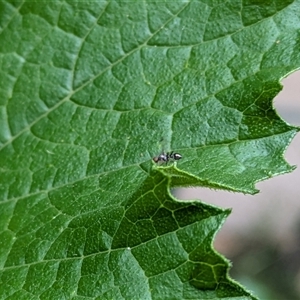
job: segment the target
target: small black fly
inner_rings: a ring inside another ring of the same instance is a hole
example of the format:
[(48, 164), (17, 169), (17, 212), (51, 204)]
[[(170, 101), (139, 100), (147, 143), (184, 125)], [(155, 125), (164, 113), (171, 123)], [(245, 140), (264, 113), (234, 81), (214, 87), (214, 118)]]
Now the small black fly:
[(171, 152), (164, 152), (159, 155), (159, 156), (153, 158), (153, 161), (158, 164), (162, 164), (164, 163), (168, 164), (168, 162), (180, 160), (182, 157), (182, 155), (178, 153), (174, 153), (173, 151)]

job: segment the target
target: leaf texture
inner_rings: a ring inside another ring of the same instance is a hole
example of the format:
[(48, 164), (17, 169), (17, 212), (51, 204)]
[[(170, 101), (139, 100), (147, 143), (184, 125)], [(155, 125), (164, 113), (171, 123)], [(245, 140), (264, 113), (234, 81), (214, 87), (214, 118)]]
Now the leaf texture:
[[(202, 1), (144, 2), (110, 1), (87, 2), (58, 1), (46, 3), (4, 1), (0, 3), (0, 287), (0, 299), (254, 299), (253, 295), (228, 277), (229, 262), (212, 249), (213, 238), (230, 212), (194, 201), (179, 202), (170, 193), (170, 186), (201, 186), (255, 194), (255, 182), (293, 170), (283, 158), (283, 153), (298, 129), (284, 122), (272, 108), (272, 100), (281, 89), (280, 79), (300, 67), (299, 29), (300, 1), (269, 1), (262, 3), (251, 1)], [(178, 151), (183, 157), (176, 165), (156, 166), (151, 160), (163, 150)]]

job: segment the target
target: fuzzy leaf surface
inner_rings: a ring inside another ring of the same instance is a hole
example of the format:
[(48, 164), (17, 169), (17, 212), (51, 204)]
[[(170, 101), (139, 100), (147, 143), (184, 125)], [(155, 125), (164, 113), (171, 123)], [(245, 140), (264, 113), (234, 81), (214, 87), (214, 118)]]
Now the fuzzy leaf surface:
[[(255, 299), (250, 293), (228, 277), (229, 263), (212, 248), (213, 238), (230, 212), (197, 202), (179, 202), (170, 193), (170, 186), (201, 186), (255, 194), (255, 182), (293, 170), (283, 158), (283, 153), (298, 129), (285, 123), (272, 108), (272, 99), (281, 90), (280, 79), (300, 66), (300, 1), (267, 1), (261, 4), (254, 1), (204, 1), (145, 2), (106, 1), (92, 2), (57, 1), (46, 3), (1, 1), (0, 9), (0, 299)], [(178, 151), (183, 157), (176, 166), (155, 166), (151, 159), (163, 150)]]

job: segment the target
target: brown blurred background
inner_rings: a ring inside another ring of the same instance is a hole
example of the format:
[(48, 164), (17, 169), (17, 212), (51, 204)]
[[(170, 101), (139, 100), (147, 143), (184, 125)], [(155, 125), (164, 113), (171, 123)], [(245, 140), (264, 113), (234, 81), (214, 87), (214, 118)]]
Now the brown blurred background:
[[(299, 166), (296, 170), (291, 173), (279, 176), (257, 184), (256, 187), (260, 190), (259, 194), (253, 196), (221, 191), (215, 191), (207, 189), (181, 189), (176, 191), (176, 197), (183, 199), (199, 199), (206, 203), (210, 203), (223, 208), (232, 208), (232, 212), (218, 234), (215, 243), (215, 248), (226, 257), (232, 261), (233, 266), (230, 272), (231, 276), (252, 291), (259, 299), (284, 300), (300, 299), (300, 175), (300, 132), (294, 139), (285, 153), (285, 158), (290, 164)], [(290, 75), (282, 81), (283, 89), (275, 99), (274, 105), (281, 117), (290, 124), (300, 126), (300, 70)]]

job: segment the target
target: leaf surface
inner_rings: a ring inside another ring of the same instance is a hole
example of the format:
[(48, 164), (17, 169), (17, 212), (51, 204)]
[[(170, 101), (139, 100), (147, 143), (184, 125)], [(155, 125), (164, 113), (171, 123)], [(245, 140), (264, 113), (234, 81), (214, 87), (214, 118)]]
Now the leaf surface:
[[(0, 299), (255, 299), (251, 294), (228, 277), (229, 262), (212, 248), (213, 238), (230, 212), (194, 201), (178, 202), (170, 193), (170, 186), (201, 186), (255, 194), (255, 182), (293, 170), (283, 158), (283, 153), (298, 129), (285, 123), (272, 108), (272, 100), (282, 88), (279, 80), (300, 66), (299, 30), (300, 1), (265, 2), (259, 5), (254, 1), (223, 1), (127, 2), (44, 2), (0, 2)], [(183, 157), (176, 165), (156, 166), (151, 160), (163, 150), (178, 151)]]

